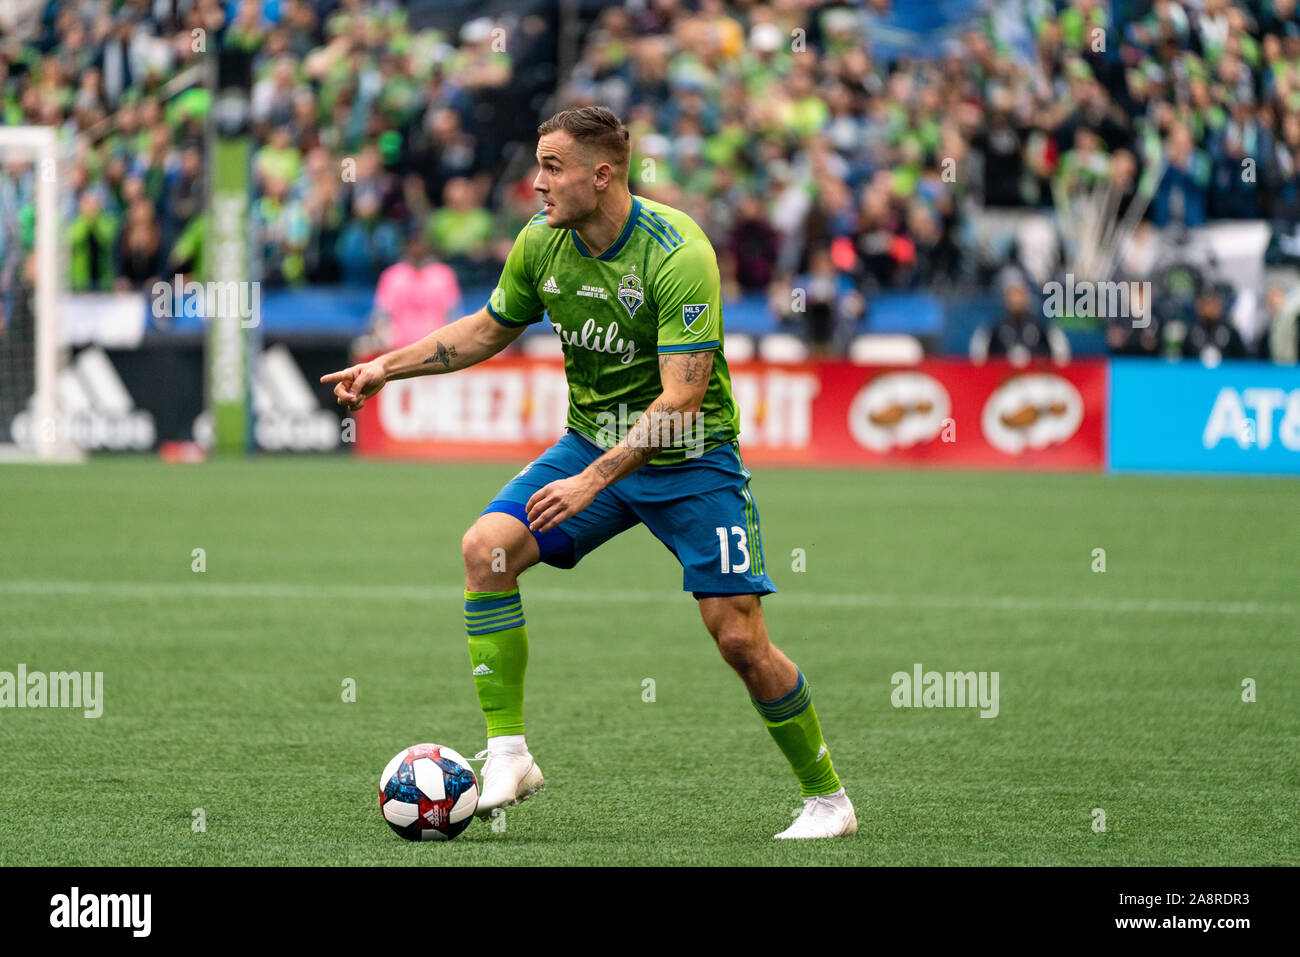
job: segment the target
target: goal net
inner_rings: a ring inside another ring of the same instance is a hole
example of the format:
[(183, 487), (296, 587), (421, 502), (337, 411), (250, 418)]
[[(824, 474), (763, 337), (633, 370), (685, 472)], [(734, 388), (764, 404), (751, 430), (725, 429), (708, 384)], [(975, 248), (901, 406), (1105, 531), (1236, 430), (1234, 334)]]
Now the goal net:
[(79, 458), (68, 439), (60, 413), (59, 379), (64, 353), (60, 338), (57, 303), (63, 280), (58, 201), (59, 165), (55, 130), (50, 127), (0, 127), (0, 459), (57, 461)]

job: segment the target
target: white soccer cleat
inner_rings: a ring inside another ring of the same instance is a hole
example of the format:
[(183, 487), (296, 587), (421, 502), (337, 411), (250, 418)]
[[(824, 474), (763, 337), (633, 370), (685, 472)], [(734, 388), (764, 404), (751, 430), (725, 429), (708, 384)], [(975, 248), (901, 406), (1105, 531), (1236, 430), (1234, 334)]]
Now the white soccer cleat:
[(488, 820), (496, 809), (515, 805), (546, 789), (543, 776), (531, 754), (527, 752), (493, 754), (486, 750), (478, 753), (476, 759), (487, 758), (481, 773), (481, 792), (475, 813), (480, 819)]
[(833, 794), (804, 798), (804, 810), (789, 828), (774, 836), (778, 839), (798, 839), (829, 838), (857, 834), (857, 823), (854, 809), (843, 788)]

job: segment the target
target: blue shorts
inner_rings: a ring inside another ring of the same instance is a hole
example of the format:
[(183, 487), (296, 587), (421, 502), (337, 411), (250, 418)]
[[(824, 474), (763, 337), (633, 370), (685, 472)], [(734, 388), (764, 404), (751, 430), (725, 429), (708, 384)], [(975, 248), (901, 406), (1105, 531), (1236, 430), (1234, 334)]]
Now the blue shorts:
[[(698, 598), (740, 594), (769, 594), (778, 590), (766, 572), (761, 543), (758, 511), (749, 490), (750, 474), (740, 459), (738, 442), (733, 441), (676, 466), (645, 466), (599, 493), (587, 508), (544, 533), (535, 533), (544, 563), (561, 568), (572, 568), (587, 554), (616, 535), (643, 522), (676, 556), (683, 568), (683, 589)], [(578, 474), (606, 451), (570, 428), (560, 440), (521, 471), (495, 497), (483, 514), (500, 511), (515, 516), (527, 525), (526, 503), (537, 490), (552, 482)]]

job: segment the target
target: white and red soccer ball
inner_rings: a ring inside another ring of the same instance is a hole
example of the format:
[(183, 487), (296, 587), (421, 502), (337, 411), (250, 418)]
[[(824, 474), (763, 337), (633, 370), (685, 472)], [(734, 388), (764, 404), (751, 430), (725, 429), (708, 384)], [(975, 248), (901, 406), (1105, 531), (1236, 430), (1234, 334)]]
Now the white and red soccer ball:
[(452, 749), (434, 744), (420, 744), (405, 749), (392, 758), (381, 775), (379, 786), (380, 806), (385, 819), (393, 830), (408, 840), (450, 840), (462, 832), (470, 823), (478, 801), (479, 791), (477, 779), (467, 760)]

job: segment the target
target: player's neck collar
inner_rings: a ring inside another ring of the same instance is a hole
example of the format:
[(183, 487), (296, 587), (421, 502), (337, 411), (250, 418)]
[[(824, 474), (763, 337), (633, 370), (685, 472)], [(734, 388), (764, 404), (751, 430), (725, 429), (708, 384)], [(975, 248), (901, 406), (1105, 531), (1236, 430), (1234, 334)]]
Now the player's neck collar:
[(597, 257), (593, 257), (591, 253), (579, 236), (575, 229), (569, 229), (570, 234), (576, 249), (584, 258), (596, 258), (602, 261), (609, 261), (621, 250), (631, 236), (642, 208), (640, 198), (633, 195), (628, 217), (624, 226), (618, 237), (612, 245)]

